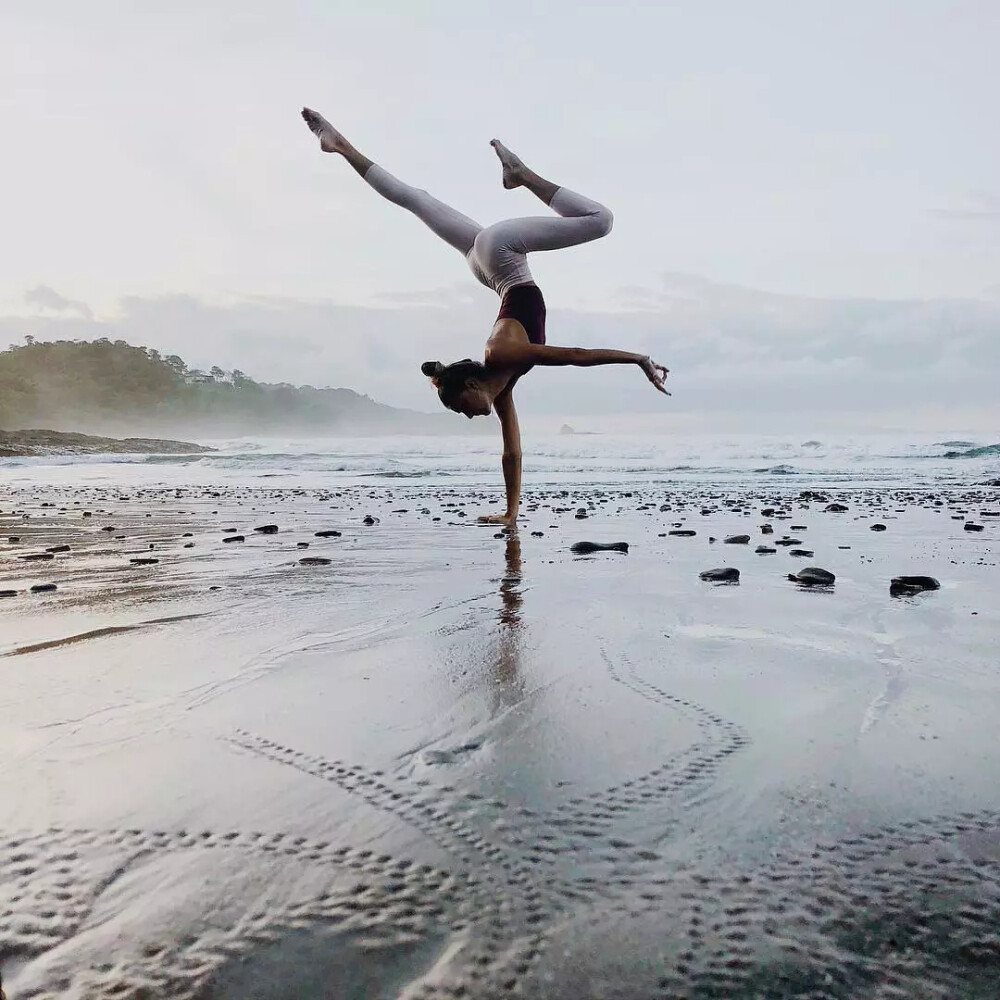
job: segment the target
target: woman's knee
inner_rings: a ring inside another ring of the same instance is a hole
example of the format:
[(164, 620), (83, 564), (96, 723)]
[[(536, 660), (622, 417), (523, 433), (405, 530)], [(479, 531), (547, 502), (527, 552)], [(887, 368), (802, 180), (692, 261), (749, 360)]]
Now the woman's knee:
[(608, 235), (612, 231), (614, 220), (613, 214), (609, 208), (601, 206), (599, 211), (594, 214), (594, 227), (598, 238)]

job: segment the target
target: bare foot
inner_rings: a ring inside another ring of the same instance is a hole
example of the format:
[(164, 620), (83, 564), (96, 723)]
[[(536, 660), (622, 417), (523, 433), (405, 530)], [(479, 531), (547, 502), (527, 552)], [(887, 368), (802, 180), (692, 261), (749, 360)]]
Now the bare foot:
[(516, 522), (516, 514), (512, 515), (508, 513), (503, 514), (482, 515), (477, 518), (478, 522), (483, 524), (513, 526)]
[(502, 176), (502, 181), (504, 188), (511, 189), (524, 185), (524, 173), (527, 169), (521, 160), (496, 139), (492, 139), (491, 144), (502, 164), (503, 169)]
[(349, 144), (345, 138), (324, 118), (316, 112), (308, 108), (303, 108), (301, 114), (310, 129), (319, 139), (322, 151), (332, 153), (336, 152), (343, 153), (348, 148)]

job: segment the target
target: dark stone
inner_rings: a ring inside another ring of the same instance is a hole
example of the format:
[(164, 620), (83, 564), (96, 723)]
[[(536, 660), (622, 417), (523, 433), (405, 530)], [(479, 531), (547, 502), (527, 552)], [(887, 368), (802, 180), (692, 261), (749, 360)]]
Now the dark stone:
[(131, 564), (137, 566), (144, 566), (158, 564), (160, 559), (154, 558), (133, 558), (129, 560)]
[(235, 527), (229, 527), (227, 528), (222, 528), (223, 534), (233, 534), (238, 533), (239, 529)]
[(70, 546), (67, 544), (54, 545), (56, 546), (47, 547), (46, 552), (51, 553), (57, 553), (66, 552), (70, 551)]
[(532, 531), (531, 534), (532, 537), (542, 537), (544, 536), (544, 532), (539, 530), (537, 531)]
[(369, 526), (374, 525), (379, 523), (379, 519), (371, 515), (367, 515), (363, 518), (362, 523)]
[(965, 531), (975, 532), (979, 532), (984, 530), (983, 525), (971, 522), (966, 522), (963, 527)]
[(668, 535), (678, 537), (691, 537), (696, 536), (697, 532), (695, 530), (687, 529), (673, 529), (668, 532)]
[(724, 539), (724, 543), (729, 544), (748, 544), (750, 540), (750, 535), (740, 534), (742, 535), (735, 535), (729, 536)]
[(772, 525), (768, 524), (764, 524), (760, 526), (760, 530), (762, 534), (773, 534), (774, 529)]
[(571, 545), (571, 551), (576, 554), (588, 554), (600, 551), (617, 551), (627, 554), (629, 550), (629, 542), (596, 543), (588, 541), (581, 541)]
[(835, 581), (835, 575), (831, 572), (819, 567), (806, 567), (797, 574), (789, 574), (788, 579), (801, 585), (806, 586), (832, 586)]
[(310, 543), (302, 541), (297, 543), (297, 548), (302, 549), (307, 549)]
[(116, 526), (105, 526), (100, 530), (107, 532), (114, 532), (118, 530)]
[(238, 534), (225, 537), (221, 540), (225, 543), (240, 542), (245, 542), (245, 536)]
[(326, 538), (329, 537), (339, 537), (343, 534), (339, 530), (329, 529), (314, 532), (314, 537)]
[(755, 552), (757, 554), (773, 554), (777, 552), (776, 548), (769, 546), (764, 545), (760, 545), (756, 547)]
[(21, 540), (19, 536), (8, 536), (7, 540), (9, 544), (17, 544)]
[(870, 526), (871, 531), (879, 532), (886, 531), (887, 529), (886, 525), (881, 523), (875, 523)]
[(300, 559), (298, 564), (305, 566), (317, 566), (328, 565), (333, 561), (329, 558), (316, 556), (308, 556)]
[(278, 525), (274, 524), (268, 524), (256, 527), (253, 530), (258, 533), (265, 534), (274, 534), (278, 533), (279, 529)]
[(739, 569), (732, 567), (724, 567), (710, 569), (699, 573), (699, 578), (704, 581), (720, 583), (738, 583), (740, 578), (740, 573)]
[(790, 549), (790, 556), (801, 557), (810, 557), (814, 556), (814, 552), (812, 550), (800, 549)]
[(892, 578), (890, 585), (890, 595), (895, 596), (910, 596), (918, 593), (940, 589), (940, 584), (937, 579), (927, 576), (900, 576)]
[(17, 595), (18, 591), (9, 589), (0, 590), (0, 598), (12, 597)]
[(195, 543), (191, 542), (190, 542), (183, 544), (183, 548), (187, 549), (189, 548), (193, 548)]
[(784, 538), (775, 541), (774, 545), (790, 547), (801, 544), (801, 540), (793, 538), (784, 537)]
[(795, 531), (804, 531), (808, 530), (806, 525), (790, 525), (790, 530)]
[(33, 553), (17, 557), (24, 561), (45, 561), (54, 559), (54, 555), (48, 551), (43, 553)]
[(43, 584), (39, 584), (33, 585), (30, 589), (32, 593), (42, 593), (53, 592), (57, 590), (57, 585), (53, 583), (47, 583)]
[(839, 503), (829, 503), (824, 509), (825, 512), (845, 512), (849, 509), (847, 506)]
[(193, 533), (191, 532), (184, 532), (181, 537), (186, 538), (193, 537)]

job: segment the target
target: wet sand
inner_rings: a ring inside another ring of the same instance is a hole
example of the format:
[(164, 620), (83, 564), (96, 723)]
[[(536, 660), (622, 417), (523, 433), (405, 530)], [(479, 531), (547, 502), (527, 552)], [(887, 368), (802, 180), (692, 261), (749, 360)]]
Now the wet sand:
[[(251, 490), (106, 490), (100, 488), (0, 493), (0, 592), (0, 665), (4, 680), (0, 718), (0, 968), (8, 997), (195, 998), (493, 997), (610, 998), (996, 998), (1000, 953), (1000, 691), (996, 654), (1000, 626), (997, 491), (834, 491), (558, 490), (534, 493), (516, 534), (472, 523), (497, 498), (440, 489)], [(909, 597), (890, 597), (891, 577), (930, 574), (942, 589)], [(837, 574), (833, 588), (797, 586), (787, 575), (815, 565)], [(723, 566), (741, 570), (739, 585), (705, 583), (698, 573)], [(579, 540), (629, 543), (629, 552), (572, 553)]]

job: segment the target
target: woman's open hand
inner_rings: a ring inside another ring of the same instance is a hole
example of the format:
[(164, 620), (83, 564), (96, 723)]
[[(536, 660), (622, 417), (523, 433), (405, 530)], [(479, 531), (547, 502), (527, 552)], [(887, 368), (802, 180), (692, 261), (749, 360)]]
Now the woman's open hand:
[(667, 395), (671, 394), (664, 387), (664, 381), (668, 373), (668, 369), (660, 364), (653, 362), (649, 356), (645, 356), (640, 360), (639, 365), (649, 380), (657, 390)]

